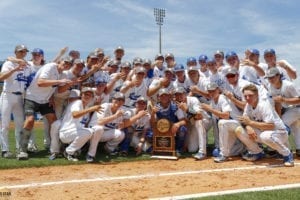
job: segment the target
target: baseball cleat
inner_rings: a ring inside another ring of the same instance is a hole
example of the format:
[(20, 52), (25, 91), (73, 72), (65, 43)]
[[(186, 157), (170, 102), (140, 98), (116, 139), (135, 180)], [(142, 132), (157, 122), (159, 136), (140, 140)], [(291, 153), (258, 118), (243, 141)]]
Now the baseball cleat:
[(58, 154), (57, 153), (53, 153), (49, 156), (49, 160), (55, 160), (58, 156)]
[(86, 158), (86, 162), (89, 163), (94, 163), (95, 162), (95, 158), (94, 157), (87, 154)]
[(284, 166), (289, 167), (293, 167), (294, 165), (293, 155), (292, 152), (287, 156), (284, 156), (283, 158), (284, 162)]
[(63, 154), (66, 159), (70, 161), (76, 162), (79, 160), (73, 155), (68, 154), (65, 150), (63, 153)]
[(206, 158), (206, 155), (200, 152), (199, 152), (193, 156), (196, 160), (202, 160)]
[(38, 148), (37, 148), (36, 144), (28, 144), (28, 149), (27, 147), (28, 151), (28, 152), (33, 153), (34, 153), (38, 152)]
[(252, 154), (248, 152), (242, 156), (243, 159), (249, 161), (256, 161), (261, 159), (265, 157), (265, 156), (264, 152), (261, 152), (256, 154)]
[(12, 153), (8, 151), (2, 151), (1, 157), (2, 156), (4, 158), (13, 158), (13, 153)]
[(221, 155), (217, 156), (219, 157), (214, 158), (214, 162), (218, 163), (222, 163), (227, 161), (230, 159), (228, 157)]
[(220, 149), (219, 148), (215, 148), (212, 152), (213, 157), (219, 157), (220, 155)]
[(28, 153), (24, 152), (19, 152), (16, 157), (18, 161), (19, 160), (27, 160), (28, 158)]

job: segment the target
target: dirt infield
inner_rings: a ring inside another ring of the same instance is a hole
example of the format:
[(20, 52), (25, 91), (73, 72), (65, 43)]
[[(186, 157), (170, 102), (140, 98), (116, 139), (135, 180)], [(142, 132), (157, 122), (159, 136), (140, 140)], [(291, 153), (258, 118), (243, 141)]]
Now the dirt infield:
[(272, 165), (281, 164), (282, 160), (275, 160), (265, 159), (262, 161), (254, 163), (243, 161), (237, 158), (225, 163), (220, 164), (214, 163), (211, 158), (201, 161), (196, 161), (191, 158), (187, 158), (176, 161), (160, 160), (156, 160), (121, 163), (95, 164), (91, 164), (20, 169), (0, 171), (0, 188), (4, 186), (11, 186), (7, 189), (11, 194), (11, 199), (116, 199), (143, 199), (176, 195), (182, 195), (205, 192), (221, 191), (226, 190), (258, 187), (285, 184), (300, 183), (300, 158), (295, 158), (296, 166), (291, 168), (281, 167), (275, 167)]

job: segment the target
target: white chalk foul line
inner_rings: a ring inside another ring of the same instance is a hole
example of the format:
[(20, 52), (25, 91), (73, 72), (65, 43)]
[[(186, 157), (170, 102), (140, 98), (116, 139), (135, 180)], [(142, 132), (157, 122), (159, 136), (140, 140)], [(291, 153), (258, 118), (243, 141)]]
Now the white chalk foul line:
[[(77, 183), (98, 182), (109, 181), (124, 180), (139, 179), (157, 177), (186, 175), (191, 174), (207, 173), (218, 172), (232, 171), (241, 170), (248, 170), (259, 169), (268, 168), (281, 167), (284, 165), (282, 164), (278, 165), (257, 166), (241, 167), (230, 168), (212, 169), (202, 170), (190, 171), (168, 172), (158, 173), (160, 172), (156, 173), (137, 175), (124, 176), (110, 177), (101, 177), (86, 179), (79, 179), (60, 181), (44, 182), (34, 183), (24, 184), (12, 185), (0, 186), (0, 189), (4, 188), (9, 189), (18, 189), (36, 187), (40, 187), (57, 185), (68, 184)], [(300, 163), (295, 163), (295, 165), (300, 165)]]
[(229, 190), (214, 192), (201, 193), (185, 195), (177, 196), (173, 196), (157, 198), (152, 198), (149, 200), (179, 200), (184, 199), (197, 198), (213, 196), (218, 196), (223, 195), (240, 193), (247, 192), (267, 191), (274, 190), (287, 189), (298, 188), (300, 187), (300, 183), (297, 183), (295, 184), (280, 185), (274, 186), (268, 186), (252, 188), (244, 189)]

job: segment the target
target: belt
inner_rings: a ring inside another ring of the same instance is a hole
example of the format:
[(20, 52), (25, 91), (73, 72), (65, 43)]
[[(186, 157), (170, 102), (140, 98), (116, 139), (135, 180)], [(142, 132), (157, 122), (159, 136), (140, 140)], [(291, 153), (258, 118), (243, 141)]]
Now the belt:
[(22, 92), (12, 92), (12, 94), (18, 95), (22, 95)]

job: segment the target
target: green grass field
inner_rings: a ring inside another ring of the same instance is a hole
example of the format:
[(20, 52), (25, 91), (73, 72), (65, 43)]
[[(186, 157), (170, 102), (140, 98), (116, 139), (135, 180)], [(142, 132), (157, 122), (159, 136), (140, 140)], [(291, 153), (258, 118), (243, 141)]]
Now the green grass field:
[[(49, 152), (45, 150), (43, 143), (43, 128), (36, 128), (35, 130), (37, 143), (39, 152), (35, 153), (29, 155), (29, 160), (23, 161), (19, 161), (14, 158), (12, 159), (5, 159), (0, 156), (0, 170), (19, 168), (38, 167), (60, 165), (76, 165), (85, 164), (85, 155), (81, 155), (79, 162), (75, 163), (69, 161), (62, 157), (52, 161), (48, 159), (49, 155)], [(260, 200), (282, 199), (285, 200), (300, 199), (300, 188), (292, 189), (278, 190), (263, 192), (253, 192), (230, 195), (200, 198), (206, 200), (235, 200), (239, 199)], [(136, 158), (134, 151), (130, 151), (128, 157), (109, 156), (104, 153), (102, 149), (102, 145), (100, 143), (96, 159), (98, 163), (109, 162), (130, 162), (142, 160), (150, 160), (150, 154), (145, 154)], [(13, 153), (15, 153), (15, 143), (14, 134), (12, 130), (10, 132), (10, 148)], [(209, 148), (212, 149), (213, 139), (212, 134), (209, 134)], [(193, 156), (187, 153), (182, 156), (187, 157)], [(294, 150), (294, 144), (293, 147)]]

